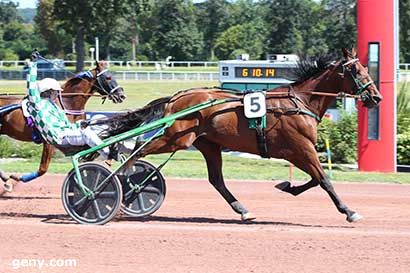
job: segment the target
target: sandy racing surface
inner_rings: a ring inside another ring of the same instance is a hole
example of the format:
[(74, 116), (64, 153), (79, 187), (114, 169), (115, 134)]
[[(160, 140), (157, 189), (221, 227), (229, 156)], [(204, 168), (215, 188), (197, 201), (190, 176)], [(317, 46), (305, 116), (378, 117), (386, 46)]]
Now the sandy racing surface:
[[(227, 184), (236, 196), (257, 218), (253, 223), (240, 223), (239, 218), (207, 181), (167, 179), (167, 199), (154, 216), (141, 220), (120, 216), (105, 226), (87, 226), (76, 224), (67, 217), (60, 200), (60, 189), (64, 176), (48, 175), (37, 182), (17, 186), (12, 194), (5, 194), (0, 199), (0, 272), (148, 272), (152, 273), (173, 272), (320, 272), (410, 272), (410, 186), (386, 184), (335, 184), (336, 191), (349, 206), (365, 217), (361, 222), (354, 224), (346, 223), (344, 215), (339, 214), (324, 191), (318, 187), (297, 197), (280, 192), (272, 187), (278, 182), (242, 182), (232, 181)], [(77, 266), (52, 266), (50, 260), (63, 260), (74, 259)], [(25, 264), (23, 259), (42, 260), (46, 263), (40, 268), (39, 264)]]

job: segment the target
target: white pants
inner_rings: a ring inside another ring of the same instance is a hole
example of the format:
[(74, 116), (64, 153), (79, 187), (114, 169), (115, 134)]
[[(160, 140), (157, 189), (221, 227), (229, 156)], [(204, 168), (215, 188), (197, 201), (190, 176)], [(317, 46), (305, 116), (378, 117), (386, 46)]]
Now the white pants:
[[(96, 132), (91, 129), (90, 126), (89, 126), (84, 129), (71, 130), (67, 130), (65, 136), (64, 136), (62, 141), (62, 145), (67, 145), (78, 146), (87, 145), (91, 147), (93, 147), (102, 144), (103, 142), (99, 137)], [(110, 148), (106, 147), (99, 151), (99, 152), (104, 158), (108, 158), (109, 153), (109, 149)]]

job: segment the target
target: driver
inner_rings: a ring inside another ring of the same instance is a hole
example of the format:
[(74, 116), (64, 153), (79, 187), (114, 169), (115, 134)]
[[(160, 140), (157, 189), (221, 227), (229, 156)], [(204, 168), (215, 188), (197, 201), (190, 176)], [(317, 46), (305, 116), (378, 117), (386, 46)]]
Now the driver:
[[(57, 106), (55, 102), (58, 95), (62, 90), (61, 86), (55, 79), (49, 78), (45, 78), (45, 79), (38, 81), (35, 87), (28, 90), (28, 110), (33, 119), (35, 125), (44, 140), (53, 145), (65, 145), (80, 146), (87, 145), (91, 147), (104, 143), (91, 128), (87, 126), (87, 122), (81, 121), (74, 123), (70, 122), (62, 109)], [(109, 153), (109, 148), (107, 146), (98, 152), (107, 160)]]
[[(72, 124), (68, 119), (63, 110), (56, 105), (55, 101), (59, 93), (62, 89), (59, 83), (54, 79), (50, 78), (46, 78), (40, 81), (36, 82), (33, 76), (35, 73), (32, 66), (30, 74), (31, 75), (28, 92), (28, 110), (33, 120), (34, 124), (44, 140), (53, 145), (65, 145), (80, 146), (87, 145), (91, 147), (103, 143), (97, 134), (88, 125), (88, 121), (80, 121)], [(39, 172), (33, 172), (14, 179), (20, 181), (27, 182), (39, 177)], [(107, 165), (111, 165), (111, 160), (109, 157), (110, 148), (106, 147), (99, 151), (100, 155), (104, 158)], [(12, 181), (8, 180), (2, 185), (6, 191), (12, 191), (13, 185)]]

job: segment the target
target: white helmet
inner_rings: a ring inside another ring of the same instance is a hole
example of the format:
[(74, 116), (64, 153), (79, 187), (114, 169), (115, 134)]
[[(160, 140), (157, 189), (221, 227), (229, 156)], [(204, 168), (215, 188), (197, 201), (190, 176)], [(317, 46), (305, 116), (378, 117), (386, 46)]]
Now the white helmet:
[(49, 90), (62, 91), (61, 84), (60, 86), (59, 82), (52, 78), (45, 78), (37, 82), (37, 86), (40, 93), (42, 93)]

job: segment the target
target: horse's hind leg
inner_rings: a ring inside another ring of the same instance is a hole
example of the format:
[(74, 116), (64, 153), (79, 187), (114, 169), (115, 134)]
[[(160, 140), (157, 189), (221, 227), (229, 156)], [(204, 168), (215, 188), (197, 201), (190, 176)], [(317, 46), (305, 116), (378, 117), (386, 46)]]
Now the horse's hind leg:
[(297, 186), (291, 186), (289, 182), (282, 183), (276, 186), (278, 188), (295, 196), (315, 186), (320, 185), (328, 194), (339, 212), (347, 215), (347, 221), (352, 222), (358, 221), (362, 218), (359, 214), (351, 210), (344, 204), (340, 198), (336, 193), (333, 186), (328, 178), (325, 173), (319, 161), (319, 160), (316, 152), (312, 144), (312, 147), (305, 147), (305, 153), (306, 157), (302, 158), (301, 160), (299, 156), (297, 160), (291, 160), (294, 165), (307, 173), (312, 176), (312, 180), (303, 185)]
[(41, 176), (47, 172), (48, 170), (49, 165), (51, 161), (52, 156), (54, 152), (54, 148), (51, 144), (43, 143), (43, 148), (41, 160), (38, 171), (33, 172), (24, 174), (20, 176), (13, 175), (10, 177), (15, 180), (25, 182), (29, 182)]
[(205, 158), (208, 170), (208, 175), (209, 181), (214, 187), (223, 197), (230, 205), (234, 211), (241, 215), (241, 219), (244, 221), (256, 219), (232, 194), (227, 188), (224, 181), (222, 171), (222, 163), (221, 148), (219, 145), (209, 141), (203, 138), (198, 138), (193, 144), (202, 154)]

